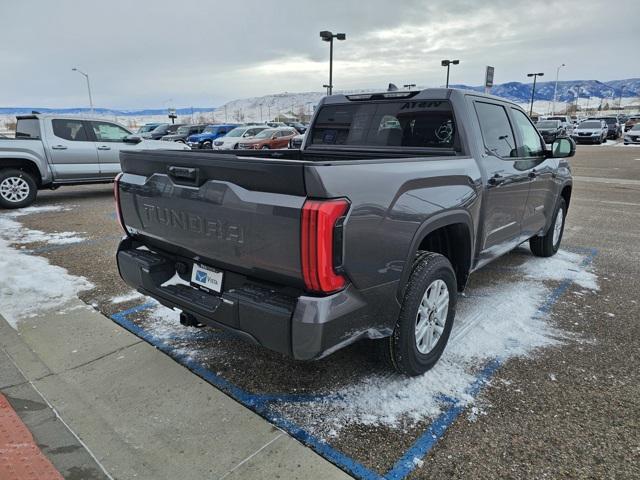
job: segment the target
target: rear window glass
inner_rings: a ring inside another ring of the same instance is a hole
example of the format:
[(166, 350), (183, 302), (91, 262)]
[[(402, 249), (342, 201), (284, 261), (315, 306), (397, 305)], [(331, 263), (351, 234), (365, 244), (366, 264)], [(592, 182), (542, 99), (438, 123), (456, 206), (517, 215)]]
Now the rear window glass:
[(356, 103), (324, 106), (320, 109), (310, 136), (310, 144), (317, 145), (372, 146), (382, 147), (455, 148), (457, 135), (455, 122), (450, 102), (441, 100), (408, 100), (376, 103)]
[(16, 129), (15, 138), (32, 139), (39, 139), (40, 135), (39, 120), (34, 118), (35, 119), (18, 119)]
[(53, 133), (57, 137), (71, 141), (89, 141), (83, 122), (79, 120), (63, 119), (52, 120)]

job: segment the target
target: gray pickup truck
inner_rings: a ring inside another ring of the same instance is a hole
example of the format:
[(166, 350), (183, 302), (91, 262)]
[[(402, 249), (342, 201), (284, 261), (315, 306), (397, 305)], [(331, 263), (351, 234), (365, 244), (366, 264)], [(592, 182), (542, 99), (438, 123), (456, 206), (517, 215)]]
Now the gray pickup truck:
[(143, 140), (118, 124), (103, 119), (72, 116), (58, 116), (35, 114), (17, 117), (16, 135), (14, 139), (0, 138), (0, 208), (19, 208), (27, 206), (35, 201), (38, 189), (47, 188), (56, 188), (63, 185), (112, 182), (120, 170), (119, 153), (120, 149), (158, 149), (183, 150), (189, 148), (183, 145), (166, 142)]
[(433, 366), (444, 350), (454, 321), (457, 294), (463, 290), (471, 272), (528, 240), (534, 256), (553, 256), (560, 244), (573, 183), (566, 158), (575, 154), (575, 143), (569, 138), (557, 138), (548, 150), (535, 126), (519, 106), (499, 98), (456, 89), (430, 89), (419, 91), (325, 97), (319, 104), (302, 149), (265, 152), (248, 151), (178, 152), (121, 152), (122, 175), (116, 181), (118, 215), (125, 234), (116, 256), (120, 275), (130, 286), (170, 307), (182, 310), (181, 322), (186, 325), (205, 324), (229, 330), (247, 340), (300, 360), (318, 359), (361, 339), (375, 340), (385, 358), (401, 373), (417, 376)]

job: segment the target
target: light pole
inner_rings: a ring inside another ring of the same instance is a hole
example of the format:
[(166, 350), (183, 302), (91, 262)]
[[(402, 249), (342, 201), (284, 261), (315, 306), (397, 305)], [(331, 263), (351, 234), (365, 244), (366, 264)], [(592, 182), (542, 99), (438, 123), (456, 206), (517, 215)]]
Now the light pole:
[(86, 73), (80, 70), (76, 67), (75, 67), (71, 70), (77, 72), (84, 76), (86, 80), (89, 98), (90, 105), (90, 109), (92, 114), (94, 113), (94, 110), (92, 98), (90, 84), (89, 75)]
[(409, 89), (407, 90), (411, 90), (412, 87), (416, 87), (416, 84), (406, 84), (404, 85), (403, 86), (403, 87)]
[(441, 65), (447, 67), (446, 88), (450, 87), (449, 86), (449, 85), (450, 64), (457, 65), (461, 62), (460, 61), (456, 59), (457, 60), (443, 60), (441, 61)]
[(329, 42), (330, 46), (330, 59), (329, 78), (328, 95), (332, 95), (333, 83), (332, 77), (333, 63), (333, 40), (334, 38), (341, 41), (346, 40), (346, 33), (340, 33), (334, 34), (329, 31), (321, 31), (320, 36), (323, 41)]
[(534, 98), (535, 92), (536, 80), (538, 76), (542, 76), (545, 74), (541, 72), (538, 73), (529, 73), (528, 72), (527, 77), (533, 77), (533, 83), (531, 100), (530, 107), (530, 111), (529, 115), (531, 118), (533, 108)]
[(559, 72), (561, 68), (566, 66), (564, 63), (557, 67), (557, 71), (555, 83), (554, 92), (553, 102), (552, 111), (552, 115), (555, 115), (555, 107), (557, 99), (557, 89), (559, 77)]

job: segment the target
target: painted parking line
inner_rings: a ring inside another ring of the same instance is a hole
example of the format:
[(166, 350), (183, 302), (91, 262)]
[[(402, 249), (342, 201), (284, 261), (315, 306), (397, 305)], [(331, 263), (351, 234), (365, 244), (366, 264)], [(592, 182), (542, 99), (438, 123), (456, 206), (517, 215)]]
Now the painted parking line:
[[(275, 411), (273, 406), (279, 404), (308, 402), (337, 399), (335, 395), (288, 394), (284, 393), (266, 394), (257, 394), (249, 392), (203, 366), (187, 354), (167, 342), (174, 338), (189, 339), (185, 337), (159, 337), (141, 327), (128, 318), (131, 315), (158, 306), (156, 302), (149, 302), (115, 314), (111, 318), (117, 323), (173, 358), (191, 371), (230, 396), (240, 403), (254, 411), (354, 477), (364, 480), (403, 480), (419, 465), (421, 460), (431, 451), (446, 432), (465, 410), (466, 406), (454, 399), (443, 399), (443, 404), (447, 406), (428, 428), (396, 462), (390, 470), (382, 475), (370, 469), (353, 458), (341, 452), (295, 423)], [(499, 358), (488, 362), (478, 374), (466, 393), (475, 398), (503, 364)], [(572, 279), (568, 278), (561, 281), (551, 292), (537, 310), (536, 316), (546, 315), (560, 298), (573, 283)], [(598, 252), (596, 249), (574, 247), (567, 250), (586, 255), (579, 267), (584, 268), (591, 264)]]

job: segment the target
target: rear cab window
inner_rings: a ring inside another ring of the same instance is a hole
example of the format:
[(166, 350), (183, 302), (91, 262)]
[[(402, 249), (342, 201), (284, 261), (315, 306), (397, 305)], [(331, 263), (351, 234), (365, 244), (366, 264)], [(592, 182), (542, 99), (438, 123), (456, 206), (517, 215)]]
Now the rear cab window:
[(70, 141), (90, 141), (90, 140), (83, 121), (72, 119), (55, 119), (51, 121), (54, 135), (59, 138)]
[(319, 111), (310, 134), (310, 145), (315, 146), (394, 147), (406, 147), (436, 149), (460, 150), (457, 130), (452, 108), (450, 102), (445, 100), (401, 100), (360, 103), (356, 102), (345, 104), (323, 106)]

